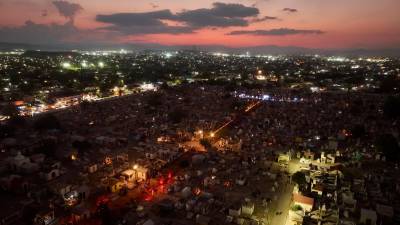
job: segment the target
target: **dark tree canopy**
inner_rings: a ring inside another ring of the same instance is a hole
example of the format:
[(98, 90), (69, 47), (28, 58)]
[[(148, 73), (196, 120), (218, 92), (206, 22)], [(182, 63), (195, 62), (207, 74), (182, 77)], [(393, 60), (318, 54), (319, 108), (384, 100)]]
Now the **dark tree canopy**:
[(15, 131), (15, 127), (8, 124), (3, 124), (5, 125), (0, 125), (0, 138), (5, 138), (14, 136)]
[(72, 143), (72, 146), (77, 149), (79, 154), (83, 154), (84, 151), (89, 149), (91, 148), (91, 144), (87, 140), (79, 141), (77, 140)]
[(397, 90), (397, 94), (400, 89), (400, 79), (397, 78), (397, 76), (389, 76), (385, 78), (381, 81), (380, 87), (379, 87), (381, 92), (388, 93), (396, 93)]
[(400, 157), (400, 147), (397, 140), (393, 135), (389, 134), (384, 134), (380, 136), (379, 136), (376, 141), (376, 146), (379, 151), (383, 152), (383, 153), (388, 161), (390, 161), (394, 162), (399, 161)]
[(40, 117), (36, 120), (34, 124), (34, 128), (38, 130), (46, 130), (57, 129), (61, 129), (61, 124), (57, 117), (51, 114)]
[(168, 116), (169, 120), (173, 123), (179, 123), (185, 118), (187, 114), (188, 113), (181, 109), (175, 109), (169, 113)]
[(211, 144), (209, 140), (205, 139), (201, 139), (200, 142), (200, 143), (204, 148), (209, 149), (211, 146)]
[(300, 172), (297, 172), (293, 174), (292, 177), (292, 181), (299, 185), (301, 187), (305, 185), (306, 183), (306, 178), (304, 173)]
[(389, 96), (385, 101), (383, 111), (384, 109), (384, 114), (389, 118), (400, 118), (400, 96)]
[(147, 99), (147, 104), (154, 107), (162, 105), (162, 101), (161, 97), (162, 98), (161, 94), (157, 93), (152, 93), (154, 94), (149, 95)]
[(10, 103), (10, 104), (5, 105), (7, 106), (2, 107), (1, 112), (3, 115), (11, 117), (15, 117), (18, 116), (19, 113), (15, 105)]
[(351, 128), (352, 137), (355, 138), (361, 138), (365, 136), (366, 134), (366, 133), (364, 125), (360, 124), (355, 125), (353, 128)]
[(55, 155), (57, 148), (57, 144), (56, 140), (52, 139), (44, 139), (46, 140), (42, 140), (39, 146), (36, 148), (35, 149), (36, 152), (46, 154), (44, 155), (49, 156), (51, 157)]

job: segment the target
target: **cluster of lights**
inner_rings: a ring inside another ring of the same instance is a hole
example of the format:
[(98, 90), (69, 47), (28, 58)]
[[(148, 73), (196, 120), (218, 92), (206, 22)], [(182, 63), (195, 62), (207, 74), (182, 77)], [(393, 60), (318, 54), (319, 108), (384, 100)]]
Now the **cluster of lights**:
[(212, 54), (213, 56), (224, 57), (229, 57), (230, 55), (231, 54), (217, 52)]
[(290, 98), (276, 98), (269, 96), (271, 95), (266, 94), (257, 96), (255, 95), (251, 95), (243, 94), (244, 93), (236, 95), (234, 96), (244, 99), (252, 99), (264, 101), (270, 101), (287, 102), (303, 102), (304, 100), (305, 99), (301, 98), (300, 99), (296, 97)]
[(119, 49), (121, 50), (104, 51), (85, 51), (79, 52), (84, 55), (99, 56), (105, 56), (121, 54), (127, 54), (132, 53), (132, 51), (128, 51), (124, 49)]
[(343, 57), (329, 57), (328, 56), (327, 61), (332, 62), (348, 62), (351, 61), (347, 58)]

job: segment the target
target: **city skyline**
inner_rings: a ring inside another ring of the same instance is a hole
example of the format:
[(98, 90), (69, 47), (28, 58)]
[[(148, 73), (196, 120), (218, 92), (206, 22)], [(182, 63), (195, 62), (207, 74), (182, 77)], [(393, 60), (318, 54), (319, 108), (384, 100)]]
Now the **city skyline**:
[(396, 48), (400, 47), (400, 30), (398, 26), (400, 19), (396, 11), (400, 3), (395, 0), (386, 0), (378, 2), (372, 0), (336, 1), (276, 0), (254, 1), (249, 0), (211, 1), (192, 1), (182, 2), (175, 0), (167, 1), (135, 1), (121, 0), (116, 3), (104, 0), (92, 1), (59, 1), (41, 0), (37, 1), (23, 0), (8, 0), (0, 3), (0, 42), (61, 45), (66, 44), (105, 44), (109, 45), (132, 44), (157, 45), (220, 45), (237, 48), (274, 45), (279, 46), (295, 46), (307, 48), (332, 49), (363, 48), (367, 49)]

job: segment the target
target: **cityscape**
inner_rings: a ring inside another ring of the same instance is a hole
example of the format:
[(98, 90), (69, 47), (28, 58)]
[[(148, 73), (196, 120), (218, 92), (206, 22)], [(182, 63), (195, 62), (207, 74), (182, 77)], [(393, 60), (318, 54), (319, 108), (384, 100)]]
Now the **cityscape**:
[[(36, 0), (7, 0), (0, 2), (0, 201), (0, 225), (292, 225), (400, 225), (400, 36), (398, 11), (400, 4), (397, 0), (358, 0), (334, 3), (298, 0), (177, 1), (121, 1)], [(345, 19), (355, 19), (346, 24)]]

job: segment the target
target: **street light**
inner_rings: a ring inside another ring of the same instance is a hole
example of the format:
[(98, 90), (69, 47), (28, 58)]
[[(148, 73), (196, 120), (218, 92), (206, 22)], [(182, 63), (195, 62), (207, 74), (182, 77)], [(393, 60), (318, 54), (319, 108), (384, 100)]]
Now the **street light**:
[(138, 165), (136, 164), (134, 164), (133, 167), (134, 170), (138, 169)]
[(198, 133), (199, 134), (202, 139), (203, 137), (203, 130), (199, 130)]
[(71, 64), (68, 62), (64, 62), (62, 65), (62, 67), (67, 69), (71, 67)]
[(211, 132), (210, 135), (210, 137), (215, 137), (215, 133), (213, 132)]
[(85, 61), (84, 60), (81, 64), (81, 65), (83, 68), (87, 68), (88, 66), (87, 62)]

